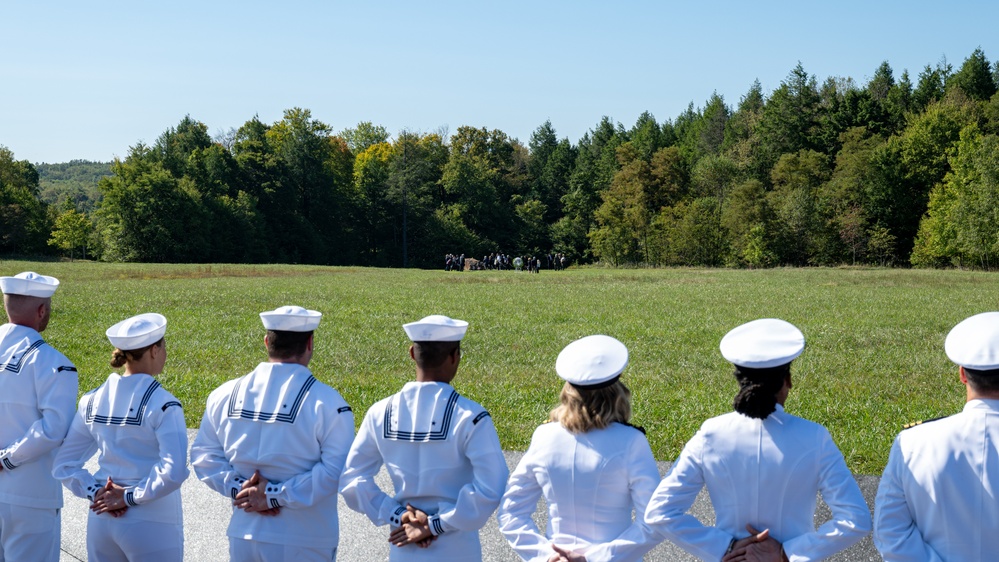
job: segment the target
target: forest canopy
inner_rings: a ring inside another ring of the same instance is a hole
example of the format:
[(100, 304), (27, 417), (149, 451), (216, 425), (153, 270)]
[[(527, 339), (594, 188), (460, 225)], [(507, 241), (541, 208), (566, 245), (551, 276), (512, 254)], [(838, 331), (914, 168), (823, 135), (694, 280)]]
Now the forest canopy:
[(499, 130), (461, 126), (453, 132), (390, 132), (368, 121), (338, 132), (303, 108), (288, 109), (281, 120), (266, 124), (254, 116), (237, 129), (213, 137), (205, 124), (187, 115), (150, 145), (136, 143), (125, 158), (106, 164), (80, 161), (35, 166), (0, 146), (0, 254), (64, 253), (111, 261), (164, 262), (268, 262), (349, 265), (440, 267), (447, 252), (476, 257), (492, 252), (525, 255), (561, 252), (573, 263), (603, 262), (610, 265), (754, 267), (857, 264), (992, 268), (999, 266), (999, 69), (979, 48), (956, 68), (944, 62), (926, 66), (914, 77), (881, 63), (866, 84), (832, 76), (820, 82), (799, 63), (772, 93), (753, 83), (734, 106), (717, 94), (662, 122), (646, 111), (630, 128), (605, 116), (576, 143), (558, 136), (550, 121), (539, 125), (525, 144)]

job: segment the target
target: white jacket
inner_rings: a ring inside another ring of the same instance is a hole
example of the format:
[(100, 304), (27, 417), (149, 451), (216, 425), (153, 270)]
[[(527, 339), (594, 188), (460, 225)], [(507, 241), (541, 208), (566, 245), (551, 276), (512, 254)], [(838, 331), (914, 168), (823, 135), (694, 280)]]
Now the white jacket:
[(999, 557), (999, 419), (999, 400), (970, 400), (961, 413), (903, 430), (896, 438), (880, 483), (875, 503), (874, 544), (886, 561), (944, 561), (948, 562), (993, 560)]
[[(759, 530), (770, 529), (770, 536), (781, 542), (790, 562), (821, 560), (856, 543), (871, 531), (870, 513), (856, 481), (846, 465), (842, 455), (823, 426), (789, 414), (778, 403), (776, 411), (762, 421), (734, 412), (707, 420), (684, 448), (680, 456), (654, 493), (646, 513), (645, 522), (688, 552), (704, 560), (720, 561), (732, 539), (749, 536), (744, 525), (749, 524)], [(716, 525), (708, 528), (687, 512), (703, 485), (707, 487), (716, 517)], [(816, 529), (813, 522), (818, 492), (832, 511), (832, 518)]]
[[(500, 530), (523, 560), (545, 562), (554, 553), (551, 544), (583, 553), (588, 562), (637, 561), (659, 542), (643, 523), (646, 506), (660, 478), (657, 466), (645, 435), (638, 429), (618, 423), (581, 434), (573, 434), (558, 423), (547, 423), (536, 429), (528, 450), (511, 476), (498, 513)], [(548, 505), (548, 526), (543, 536), (532, 519), (542, 493)], [(632, 520), (633, 510), (637, 520)]]

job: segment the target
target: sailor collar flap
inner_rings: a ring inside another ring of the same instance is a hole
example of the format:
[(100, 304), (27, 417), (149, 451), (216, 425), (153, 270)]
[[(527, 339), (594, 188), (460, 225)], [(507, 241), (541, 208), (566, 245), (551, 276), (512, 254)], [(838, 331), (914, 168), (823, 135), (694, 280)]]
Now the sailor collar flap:
[(91, 393), (85, 412), (85, 423), (118, 426), (142, 426), (145, 412), (155, 392), (161, 386), (157, 380), (147, 374), (134, 374), (126, 377), (113, 373), (106, 382)]
[(231, 418), (238, 418), (268, 423), (282, 422), (294, 423), (303, 403), (316, 380), (308, 368), (297, 364), (271, 363), (261, 363), (253, 372), (237, 380), (233, 386), (226, 415)]
[(383, 434), (386, 439), (403, 441), (418, 442), (446, 441), (451, 433), (451, 429), (455, 422), (457, 403), (460, 396), (451, 386), (443, 383), (407, 383), (401, 392), (389, 398), (385, 408)]

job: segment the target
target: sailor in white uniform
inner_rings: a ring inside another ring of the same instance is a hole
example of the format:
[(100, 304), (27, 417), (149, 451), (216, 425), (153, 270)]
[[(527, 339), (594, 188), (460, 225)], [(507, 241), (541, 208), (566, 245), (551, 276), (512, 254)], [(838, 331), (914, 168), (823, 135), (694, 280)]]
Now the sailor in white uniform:
[[(407, 383), (400, 392), (376, 403), (366, 413), (348, 457), (342, 481), (341, 492), (350, 508), (365, 514), (376, 525), (390, 525), (390, 560), (466, 561), (482, 559), (478, 533), (498, 505), (509, 474), (495, 428), (487, 411), (480, 405), (460, 395), (450, 384), (457, 372), (461, 356), (460, 343), (467, 330), (467, 322), (436, 315), (405, 325), (404, 330), (412, 341), (409, 354), (416, 364), (416, 381)], [(377, 486), (374, 477), (384, 463), (395, 487), (393, 495), (388, 495)]]
[(48, 325), (51, 312), (51, 298), (59, 284), (57, 278), (25, 272), (12, 277), (0, 277), (0, 283), (8, 322), (0, 327), (0, 463), (0, 560), (41, 562), (58, 561), (61, 530), (59, 511), (63, 504), (62, 488), (52, 476), (52, 461), (71, 424), (78, 390), (77, 370), (73, 363), (43, 340), (40, 334)]
[(874, 544), (886, 561), (983, 561), (999, 559), (999, 404), (999, 312), (989, 312), (970, 317), (953, 328), (945, 340), (945, 353), (959, 368), (960, 381), (966, 386), (966, 404), (960, 413), (916, 425), (899, 433), (895, 440), (877, 492), (875, 506)]
[[(510, 478), (498, 512), (500, 530), (523, 560), (537, 562), (584, 559), (589, 562), (607, 561), (636, 562), (659, 541), (643, 523), (646, 506), (661, 477), (643, 430), (628, 424), (631, 412), (630, 392), (619, 379), (628, 361), (628, 349), (619, 341), (606, 335), (593, 335), (574, 341), (560, 353), (556, 362), (556, 373), (566, 381), (561, 392), (559, 407), (552, 411), (550, 422), (537, 428), (527, 451)], [(542, 494), (548, 505), (548, 526), (545, 534), (541, 533), (532, 518)]]
[[(820, 560), (849, 547), (868, 534), (871, 524), (870, 513), (857, 484), (827, 430), (819, 424), (786, 413), (783, 406), (791, 388), (790, 362), (803, 352), (805, 340), (799, 329), (783, 320), (763, 319), (744, 324), (730, 331), (720, 343), (722, 355), (735, 366), (740, 389), (734, 401), (735, 412), (707, 420), (689, 442), (650, 500), (644, 520), (680, 547), (703, 560), (786, 559), (792, 561)], [(716, 517), (716, 526), (706, 526), (687, 512), (703, 486), (707, 487)], [(832, 511), (832, 518), (816, 529), (813, 522), (818, 491)]]
[[(83, 396), (69, 432), (55, 459), (53, 473), (73, 494), (92, 502), (87, 524), (87, 551), (90, 562), (146, 561), (179, 562), (183, 560), (183, 524), (180, 486), (187, 477), (187, 431), (181, 403), (155, 379), (163, 370), (167, 355), (165, 338), (166, 318), (154, 312), (131, 317), (107, 329), (106, 335), (114, 347), (111, 367), (125, 367), (123, 374), (112, 373), (104, 384)], [(99, 469), (92, 475), (83, 465), (97, 452)]]
[(286, 561), (303, 562), (335, 560), (339, 536), (337, 492), (344, 462), (355, 432), (352, 410), (338, 392), (315, 378), (308, 367), (313, 355), (313, 334), (323, 315), (294, 305), (259, 314), (267, 331), (265, 342), (269, 359), (249, 374), (221, 385), (210, 394), (202, 423), (191, 449), (191, 463), (199, 479), (234, 503), (228, 532), (231, 561)]

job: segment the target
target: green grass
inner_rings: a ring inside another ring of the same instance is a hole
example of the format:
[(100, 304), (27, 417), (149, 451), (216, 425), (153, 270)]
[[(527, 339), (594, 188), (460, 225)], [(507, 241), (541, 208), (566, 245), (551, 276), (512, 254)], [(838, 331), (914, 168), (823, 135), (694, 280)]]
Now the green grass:
[(100, 385), (109, 372), (110, 346), (103, 333), (111, 324), (139, 312), (156, 311), (168, 316), (169, 359), (161, 382), (184, 402), (189, 426), (197, 427), (207, 394), (222, 382), (250, 371), (265, 358), (259, 312), (292, 303), (323, 311), (312, 368), (317, 377), (337, 388), (354, 408), (358, 421), (371, 403), (394, 392), (414, 374), (401, 324), (435, 312), (470, 321), (471, 326), (463, 345), (463, 364), (455, 383), (460, 392), (490, 409), (505, 449), (525, 449), (534, 430), (557, 400), (560, 381), (553, 371), (557, 353), (571, 340), (597, 332), (620, 338), (630, 349), (631, 362), (623, 377), (634, 393), (634, 423), (645, 426), (656, 458), (673, 460), (704, 419), (730, 410), (736, 384), (717, 347), (722, 336), (735, 325), (761, 317), (780, 317), (797, 325), (805, 334), (808, 348), (792, 369), (795, 385), (786, 409), (827, 426), (855, 472), (873, 474), (882, 470), (893, 437), (905, 422), (952, 414), (962, 407), (965, 389), (943, 351), (943, 339), (954, 324), (973, 313), (999, 309), (999, 277), (981, 272), (861, 269), (706, 270), (702, 269), (642, 270), (587, 269), (531, 274), (315, 267), (311, 266), (155, 265), (0, 261), (0, 275), (32, 270), (61, 278), (46, 339), (73, 359), (80, 369), (81, 391)]

